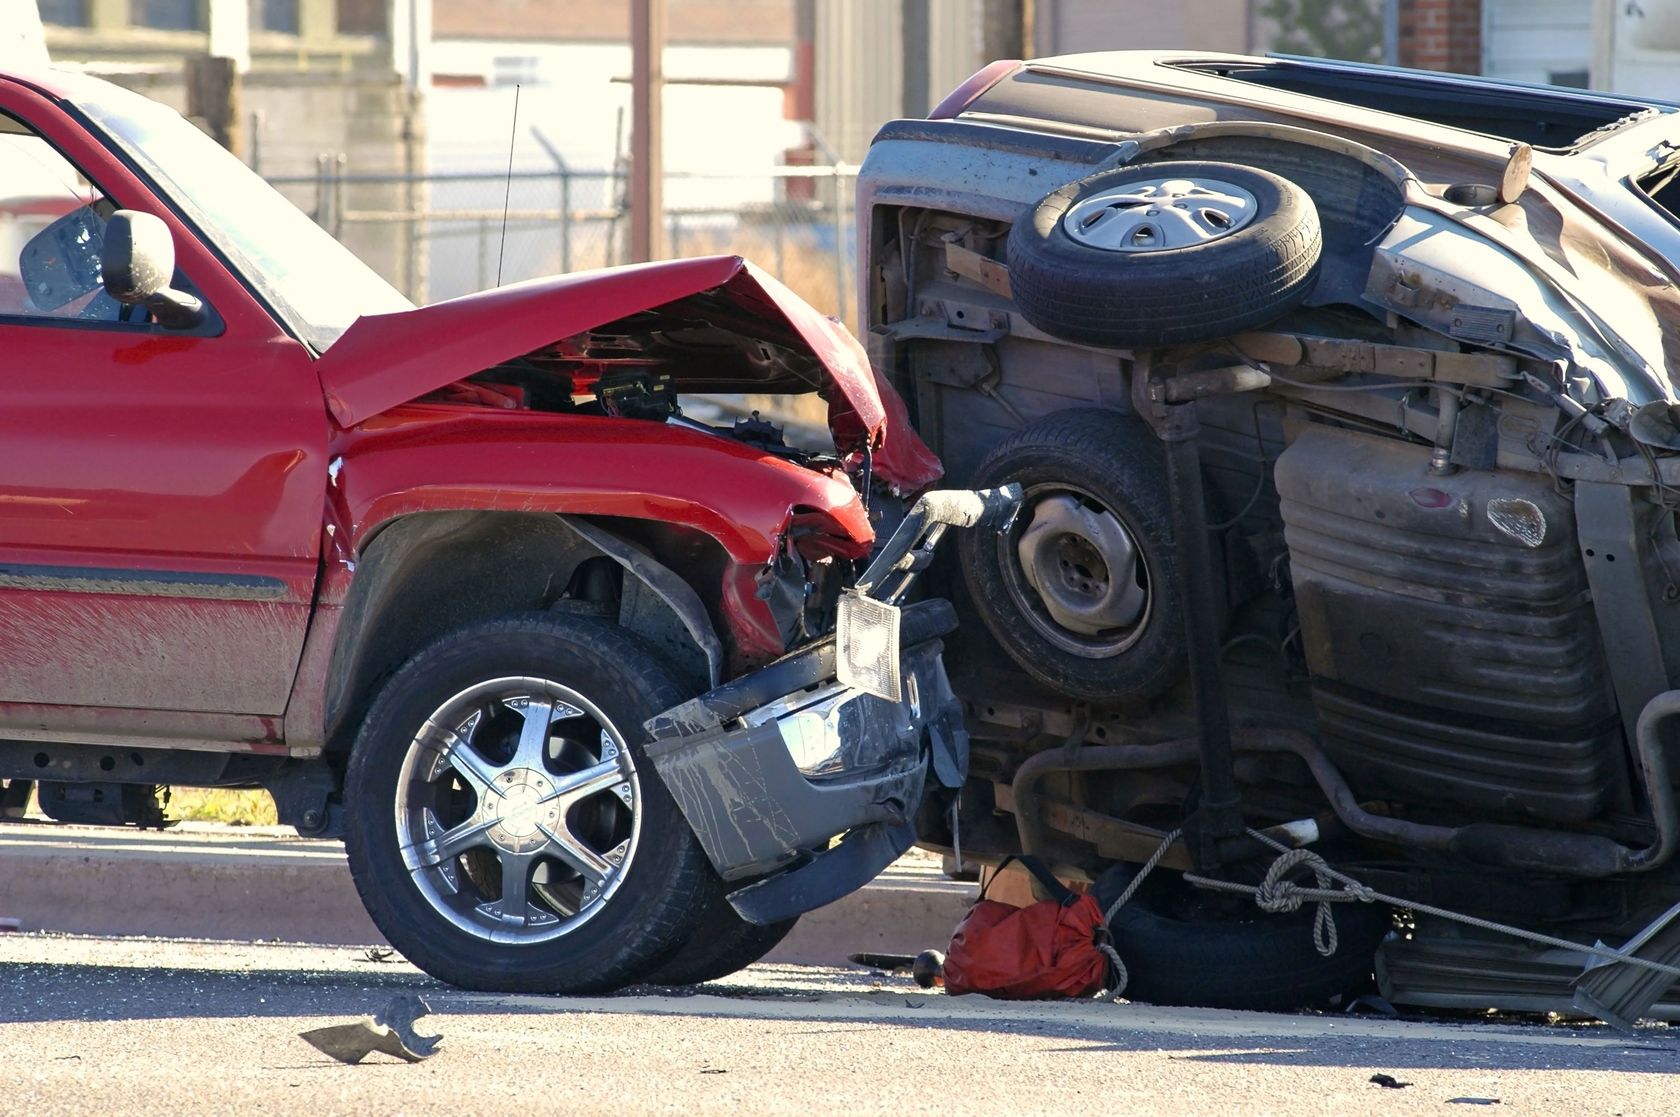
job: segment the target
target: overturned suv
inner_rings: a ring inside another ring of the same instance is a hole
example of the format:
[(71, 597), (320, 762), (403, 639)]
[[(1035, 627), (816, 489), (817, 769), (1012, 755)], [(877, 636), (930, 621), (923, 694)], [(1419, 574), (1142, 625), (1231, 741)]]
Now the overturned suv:
[[(891, 122), (877, 136), (859, 177), (861, 301), (876, 364), (904, 394), (919, 431), (963, 485), (1020, 484), (1024, 506), (1006, 535), (968, 538), (940, 586), (991, 640), (964, 640), (948, 663), (971, 720), (973, 771), (943, 845), (987, 861), (1024, 849), (1045, 856), (1112, 903), (1159, 851), (1162, 859), (1113, 919), (1136, 997), (1263, 1008), (1319, 1002), (1370, 983), (1400, 1005), (1571, 1011), (1651, 1007), (1617, 984), (1629, 966), (1583, 974), (1597, 943), (1675, 950), (1680, 828), (1669, 754), (1680, 709), (1680, 186), (1680, 111), (1614, 96), (1311, 60), (1126, 51), (991, 65), (924, 120)], [(1300, 844), (1387, 895), (1549, 935), (1547, 948), (1414, 910), (1403, 935), (1376, 904), (1342, 909), (1340, 948), (1323, 957), (1308, 932), (1314, 913), (1262, 914), (1248, 897), (1193, 886), (1182, 874), (1256, 886), (1282, 847)], [(1663, 979), (1645, 991), (1662, 1015), (1680, 1012)]]
[[(0, 340), (8, 395), (0, 413), (0, 813), (19, 818), (32, 791), (48, 816), (76, 823), (156, 824), (162, 785), (267, 787), (283, 820), (309, 835), (344, 835), (355, 881), (378, 927), (411, 959), (441, 979), (482, 989), (601, 990), (644, 979), (687, 983), (726, 974), (764, 955), (803, 912), (859, 886), (912, 843), (919, 812), (940, 813), (966, 773), (966, 739), (940, 656), (954, 613), (938, 599), (900, 607), (945, 529), (1008, 516), (1010, 494), (926, 492), (940, 470), (850, 334), (735, 257), (689, 260), (539, 281), (416, 309), (193, 125), (147, 100), (84, 76), (0, 72)], [(830, 445), (799, 450), (756, 415), (725, 428), (687, 418), (681, 403), (689, 393), (820, 394), (827, 403)]]

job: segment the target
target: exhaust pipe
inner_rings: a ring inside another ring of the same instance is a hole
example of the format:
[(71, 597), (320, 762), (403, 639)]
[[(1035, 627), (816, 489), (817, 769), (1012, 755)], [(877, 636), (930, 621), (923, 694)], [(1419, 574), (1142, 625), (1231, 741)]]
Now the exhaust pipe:
[[(1680, 689), (1655, 695), (1645, 706), (1636, 724), (1636, 748), (1657, 837), (1649, 847), (1633, 848), (1602, 836), (1493, 823), (1451, 827), (1416, 823), (1366, 811), (1320, 745), (1304, 732), (1247, 727), (1232, 734), (1235, 752), (1289, 752), (1303, 760), (1338, 819), (1355, 834), (1391, 844), (1452, 853), (1486, 865), (1586, 878), (1650, 871), (1669, 863), (1680, 843), (1680, 813), (1671, 784), (1671, 768), (1662, 730), (1680, 711)], [(1023, 762), (1012, 781), (1022, 851), (1036, 854), (1044, 845), (1036, 791), (1037, 780), (1050, 771), (1131, 770), (1189, 763), (1199, 756), (1199, 741), (1192, 739), (1149, 745), (1105, 745), (1045, 751)]]

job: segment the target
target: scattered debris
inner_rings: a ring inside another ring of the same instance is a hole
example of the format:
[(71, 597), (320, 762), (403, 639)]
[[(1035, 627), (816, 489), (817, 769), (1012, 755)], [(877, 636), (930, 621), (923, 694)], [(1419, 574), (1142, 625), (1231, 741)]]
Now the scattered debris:
[(361, 953), (360, 960), (372, 963), (386, 963), (399, 960), (394, 949), (383, 947), (368, 947)]
[(944, 985), (944, 975), (945, 955), (939, 950), (929, 949), (921, 952), (914, 958), (911, 971), (916, 984), (925, 989)]
[(1397, 1080), (1394, 1076), (1384, 1073), (1376, 1073), (1369, 1078), (1369, 1082), (1388, 1089), (1400, 1089), (1412, 1086), (1410, 1082)]
[(723, 1068), (703, 1067), (698, 1072), (702, 1074), (723, 1074), (727, 1073), (727, 1069)]
[(301, 1038), (322, 1052), (346, 1064), (355, 1065), (372, 1052), (378, 1051), (409, 1062), (418, 1062), (433, 1055), (441, 1041), (441, 1036), (421, 1036), (413, 1030), (414, 1022), (431, 1012), (429, 1005), (420, 997), (411, 994), (395, 997), (379, 1012), (356, 1023), (330, 1026), (300, 1033)]
[[(1573, 1006), (1602, 1020), (1623, 1034), (1635, 1035), (1638, 1020), (1646, 1015), (1674, 983), (1673, 974), (1645, 968), (1637, 968), (1602, 955), (1593, 955), (1585, 971), (1572, 982)], [(1680, 963), (1680, 903), (1673, 906), (1624, 944), (1619, 953), (1671, 965)]]
[(1395, 1006), (1386, 999), (1376, 994), (1365, 994), (1352, 999), (1345, 1007), (1344, 1012), (1348, 1014), (1359, 1012), (1368, 1012), (1389, 1018), (1397, 1018), (1399, 1013)]
[(911, 955), (862, 952), (849, 955), (847, 960), (855, 965), (863, 966), (891, 973), (912, 972), (915, 960)]
[(1448, 1104), (1486, 1105), (1497, 1105), (1502, 1103), (1500, 1098), (1492, 1098), (1470, 1097), (1467, 1096), (1448, 1099)]

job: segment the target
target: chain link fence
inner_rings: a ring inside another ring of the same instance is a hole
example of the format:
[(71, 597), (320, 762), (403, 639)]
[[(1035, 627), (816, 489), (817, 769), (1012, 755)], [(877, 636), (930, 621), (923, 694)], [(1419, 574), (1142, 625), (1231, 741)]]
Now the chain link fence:
[[(622, 170), (574, 170), (559, 164), (551, 171), (414, 175), (349, 172), (343, 156), (322, 156), (313, 176), (270, 177), (270, 182), (417, 303), (433, 302), (520, 280), (625, 263), (629, 260), (628, 178)], [(856, 166), (781, 166), (721, 175), (669, 174), (664, 185), (666, 254), (671, 257), (734, 253), (750, 259), (821, 310), (855, 327), (853, 207)]]

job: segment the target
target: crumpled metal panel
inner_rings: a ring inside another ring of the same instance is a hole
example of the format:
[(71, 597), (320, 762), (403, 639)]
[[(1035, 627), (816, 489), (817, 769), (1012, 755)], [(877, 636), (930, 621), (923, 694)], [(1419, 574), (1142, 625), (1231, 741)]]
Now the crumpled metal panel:
[[(800, 348), (820, 363), (827, 376), (820, 390), (829, 402), (829, 425), (842, 452), (874, 445), (874, 471), (881, 479), (909, 491), (924, 487), (940, 476), (939, 462), (911, 428), (903, 401), (876, 376), (861, 345), (841, 324), (823, 316), (773, 278), (736, 256), (718, 256), (619, 267), (532, 280), (411, 310), (359, 318), (315, 364), (333, 417), (345, 428), (493, 366), (636, 313), (719, 292), (762, 325), (764, 339)], [(743, 361), (742, 374), (760, 391), (808, 391), (812, 385), (799, 380), (766, 380)], [(675, 386), (684, 389), (681, 367), (671, 369)]]

